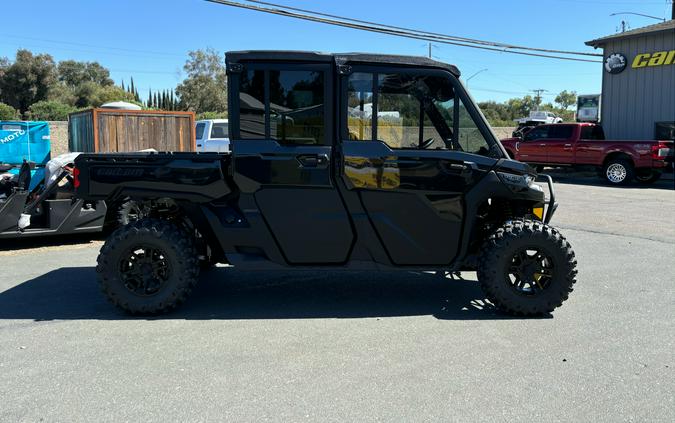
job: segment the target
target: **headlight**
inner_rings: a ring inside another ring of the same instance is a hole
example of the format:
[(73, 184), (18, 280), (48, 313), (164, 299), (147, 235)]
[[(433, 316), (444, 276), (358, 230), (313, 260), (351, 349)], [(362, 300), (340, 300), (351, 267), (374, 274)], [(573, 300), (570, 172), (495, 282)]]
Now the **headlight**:
[(503, 182), (513, 185), (524, 186), (522, 187), (527, 187), (533, 182), (534, 178), (530, 175), (519, 175), (501, 172), (497, 172), (498, 175)]
[(529, 174), (523, 175), (519, 175), (501, 172), (497, 172), (498, 176), (503, 182), (511, 187), (511, 189), (522, 190), (527, 189), (531, 189), (539, 191), (543, 191), (543, 189), (538, 185), (534, 183), (535, 177)]

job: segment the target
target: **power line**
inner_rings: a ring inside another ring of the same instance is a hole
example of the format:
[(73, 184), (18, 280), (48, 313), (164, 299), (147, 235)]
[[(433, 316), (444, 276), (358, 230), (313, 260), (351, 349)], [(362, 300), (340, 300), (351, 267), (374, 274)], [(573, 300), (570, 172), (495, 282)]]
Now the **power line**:
[(69, 45), (85, 47), (92, 47), (98, 49), (103, 49), (114, 50), (123, 52), (127, 52), (145, 55), (156, 55), (176, 57), (184, 57), (184, 55), (180, 55), (176, 53), (142, 50), (103, 46), (98, 45), (67, 41), (50, 39), (32, 37), (20, 36), (9, 34), (0, 33), (0, 36), (4, 38), (10, 38), (44, 42), (56, 44)]
[[(494, 89), (482, 87), (475, 87), (471, 86), (471, 91), (481, 91), (494, 93), (514, 95), (524, 95), (529, 94), (529, 92), (521, 91), (511, 91)], [(542, 94), (542, 97), (553, 97), (556, 95), (554, 94)]]
[[(477, 45), (466, 42), (450, 41), (450, 36), (444, 36), (428, 35), (423, 32), (411, 32), (407, 30), (396, 30), (377, 24), (375, 24), (380, 26), (372, 26), (368, 24), (352, 23), (291, 12), (290, 10), (273, 9), (225, 0), (204, 0), (213, 3), (271, 14), (343, 27), (401, 37), (441, 43), (446, 44), (513, 54), (573, 61), (600, 63), (600, 61), (555, 55), (517, 51), (511, 50), (517, 46), (500, 48), (483, 45)], [(600, 55), (592, 53), (581, 53), (587, 55), (600, 56)]]
[(438, 33), (384, 24), (336, 15), (319, 12), (288, 6), (268, 2), (259, 0), (244, 0), (248, 2), (254, 3), (291, 10), (304, 13), (309, 13), (314, 15), (337, 19), (344, 21), (376, 26), (378, 27), (416, 33), (453, 41), (472, 43), (488, 46), (512, 49), (535, 51), (540, 52), (602, 57), (602, 54), (592, 53), (549, 49), (521, 46), (497, 42), (481, 40)]

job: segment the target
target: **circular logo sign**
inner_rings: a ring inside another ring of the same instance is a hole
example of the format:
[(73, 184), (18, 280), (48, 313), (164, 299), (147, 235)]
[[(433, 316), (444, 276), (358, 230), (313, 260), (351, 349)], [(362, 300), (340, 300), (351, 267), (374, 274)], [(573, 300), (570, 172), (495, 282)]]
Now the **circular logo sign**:
[(627, 63), (627, 59), (623, 54), (617, 53), (612, 53), (605, 59), (604, 63), (604, 67), (607, 72), (611, 74), (617, 74), (623, 71), (626, 67)]

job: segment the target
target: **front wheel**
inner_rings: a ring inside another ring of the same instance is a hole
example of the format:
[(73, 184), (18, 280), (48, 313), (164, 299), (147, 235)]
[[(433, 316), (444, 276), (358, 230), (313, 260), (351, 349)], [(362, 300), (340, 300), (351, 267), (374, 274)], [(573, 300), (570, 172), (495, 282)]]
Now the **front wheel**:
[(478, 269), (478, 280), (488, 299), (498, 308), (511, 314), (527, 316), (539, 315), (551, 312), (562, 304), (573, 290), (577, 272), (575, 255), (569, 243), (557, 230), (540, 222), (528, 220), (519, 220), (506, 223), (492, 234), (482, 247)]
[(606, 180), (613, 185), (625, 185), (631, 182), (635, 175), (633, 166), (630, 161), (623, 159), (611, 159), (603, 166), (603, 173)]
[(97, 271), (100, 288), (113, 304), (131, 314), (158, 314), (170, 311), (185, 301), (195, 285), (199, 274), (198, 253), (193, 239), (185, 230), (163, 220), (146, 218), (131, 223), (116, 230), (104, 244), (98, 257)]

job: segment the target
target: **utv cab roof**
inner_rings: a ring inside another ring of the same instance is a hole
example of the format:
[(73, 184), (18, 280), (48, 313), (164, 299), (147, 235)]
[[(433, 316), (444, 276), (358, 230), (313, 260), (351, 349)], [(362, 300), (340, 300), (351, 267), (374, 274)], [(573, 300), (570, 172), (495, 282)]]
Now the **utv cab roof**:
[(226, 53), (226, 61), (228, 66), (233, 64), (242, 63), (250, 61), (267, 61), (329, 63), (334, 63), (338, 65), (361, 64), (391, 64), (415, 67), (437, 68), (447, 70), (457, 77), (461, 75), (456, 66), (434, 60), (421, 56), (412, 56), (377, 54), (365, 53), (326, 53), (303, 51), (270, 51), (260, 50), (258, 51), (236, 51)]

